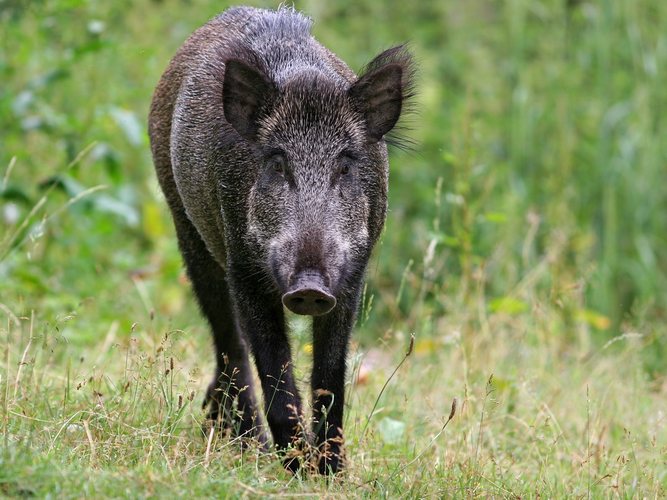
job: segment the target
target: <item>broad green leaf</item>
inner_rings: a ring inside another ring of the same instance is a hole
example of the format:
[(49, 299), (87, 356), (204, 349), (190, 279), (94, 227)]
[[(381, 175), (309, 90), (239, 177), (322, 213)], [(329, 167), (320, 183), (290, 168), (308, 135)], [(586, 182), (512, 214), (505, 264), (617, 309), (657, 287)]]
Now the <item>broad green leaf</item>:
[(507, 314), (513, 315), (521, 313), (528, 309), (528, 304), (518, 299), (510, 297), (500, 297), (502, 298), (497, 298), (490, 301), (489, 307), (492, 312), (506, 313)]
[(383, 441), (388, 444), (396, 444), (400, 442), (404, 435), (406, 426), (404, 422), (387, 417), (383, 417), (377, 424), (378, 431)]
[(581, 309), (576, 312), (576, 317), (578, 320), (588, 324), (598, 329), (603, 330), (608, 329), (611, 325), (611, 320), (607, 317), (601, 314), (591, 310), (587, 309)]
[(140, 123), (135, 113), (131, 111), (117, 107), (111, 107), (109, 113), (114, 121), (122, 131), (129, 142), (134, 146), (140, 146), (143, 142), (145, 133), (144, 128)]

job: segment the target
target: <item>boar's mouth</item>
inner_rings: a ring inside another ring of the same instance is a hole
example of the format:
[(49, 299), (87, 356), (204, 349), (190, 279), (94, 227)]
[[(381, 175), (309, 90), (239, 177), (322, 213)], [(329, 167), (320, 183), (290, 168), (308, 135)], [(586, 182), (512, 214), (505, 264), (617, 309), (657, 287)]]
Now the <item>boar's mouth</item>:
[(336, 299), (332, 294), (325, 282), (324, 277), (317, 270), (305, 270), (291, 277), (289, 289), (282, 297), (282, 304), (294, 313), (302, 315), (320, 316), (329, 313), (336, 305)]

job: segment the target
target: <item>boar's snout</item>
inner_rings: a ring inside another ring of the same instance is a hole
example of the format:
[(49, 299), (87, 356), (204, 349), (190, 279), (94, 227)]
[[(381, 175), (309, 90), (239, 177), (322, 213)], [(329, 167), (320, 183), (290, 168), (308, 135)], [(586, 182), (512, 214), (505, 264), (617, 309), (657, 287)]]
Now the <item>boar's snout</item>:
[(291, 279), (289, 290), (283, 295), (282, 300), (284, 306), (294, 313), (304, 315), (318, 316), (326, 314), (332, 310), (336, 304), (336, 300), (325, 284), (325, 280), (319, 272), (315, 271), (304, 271), (299, 273)]

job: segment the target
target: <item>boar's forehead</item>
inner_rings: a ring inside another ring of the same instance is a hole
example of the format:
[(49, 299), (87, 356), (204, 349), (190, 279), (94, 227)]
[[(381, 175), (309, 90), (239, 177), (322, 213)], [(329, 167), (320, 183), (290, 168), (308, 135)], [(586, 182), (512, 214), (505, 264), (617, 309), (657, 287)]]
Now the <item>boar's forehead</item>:
[(272, 111), (266, 119), (264, 130), (260, 133), (266, 141), (267, 145), (282, 148), (292, 161), (302, 162), (333, 160), (338, 153), (347, 148), (359, 148), (363, 142), (363, 125), (361, 116), (353, 110), (346, 94), (346, 87), (319, 75), (305, 74), (290, 81), (282, 89)]

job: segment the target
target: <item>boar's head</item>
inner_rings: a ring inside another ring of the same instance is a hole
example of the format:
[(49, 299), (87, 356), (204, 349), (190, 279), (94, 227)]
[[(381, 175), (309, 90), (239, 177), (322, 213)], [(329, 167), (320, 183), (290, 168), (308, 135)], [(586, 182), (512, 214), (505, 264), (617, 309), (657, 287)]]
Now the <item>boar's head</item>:
[(350, 286), (360, 282), (373, 246), (383, 226), (386, 208), (388, 166), (385, 136), (394, 127), (411, 92), (411, 60), (408, 52), (401, 46), (382, 53), (371, 62), (359, 78), (351, 82), (338, 75), (334, 78), (320, 68), (311, 65), (295, 71), (278, 84), (259, 65), (232, 59), (226, 62), (223, 90), (224, 115), (226, 120), (251, 147), (255, 158), (254, 184), (248, 194), (247, 237), (260, 250), (265, 267), (282, 295), (283, 304), (294, 313), (317, 316), (330, 312)]

